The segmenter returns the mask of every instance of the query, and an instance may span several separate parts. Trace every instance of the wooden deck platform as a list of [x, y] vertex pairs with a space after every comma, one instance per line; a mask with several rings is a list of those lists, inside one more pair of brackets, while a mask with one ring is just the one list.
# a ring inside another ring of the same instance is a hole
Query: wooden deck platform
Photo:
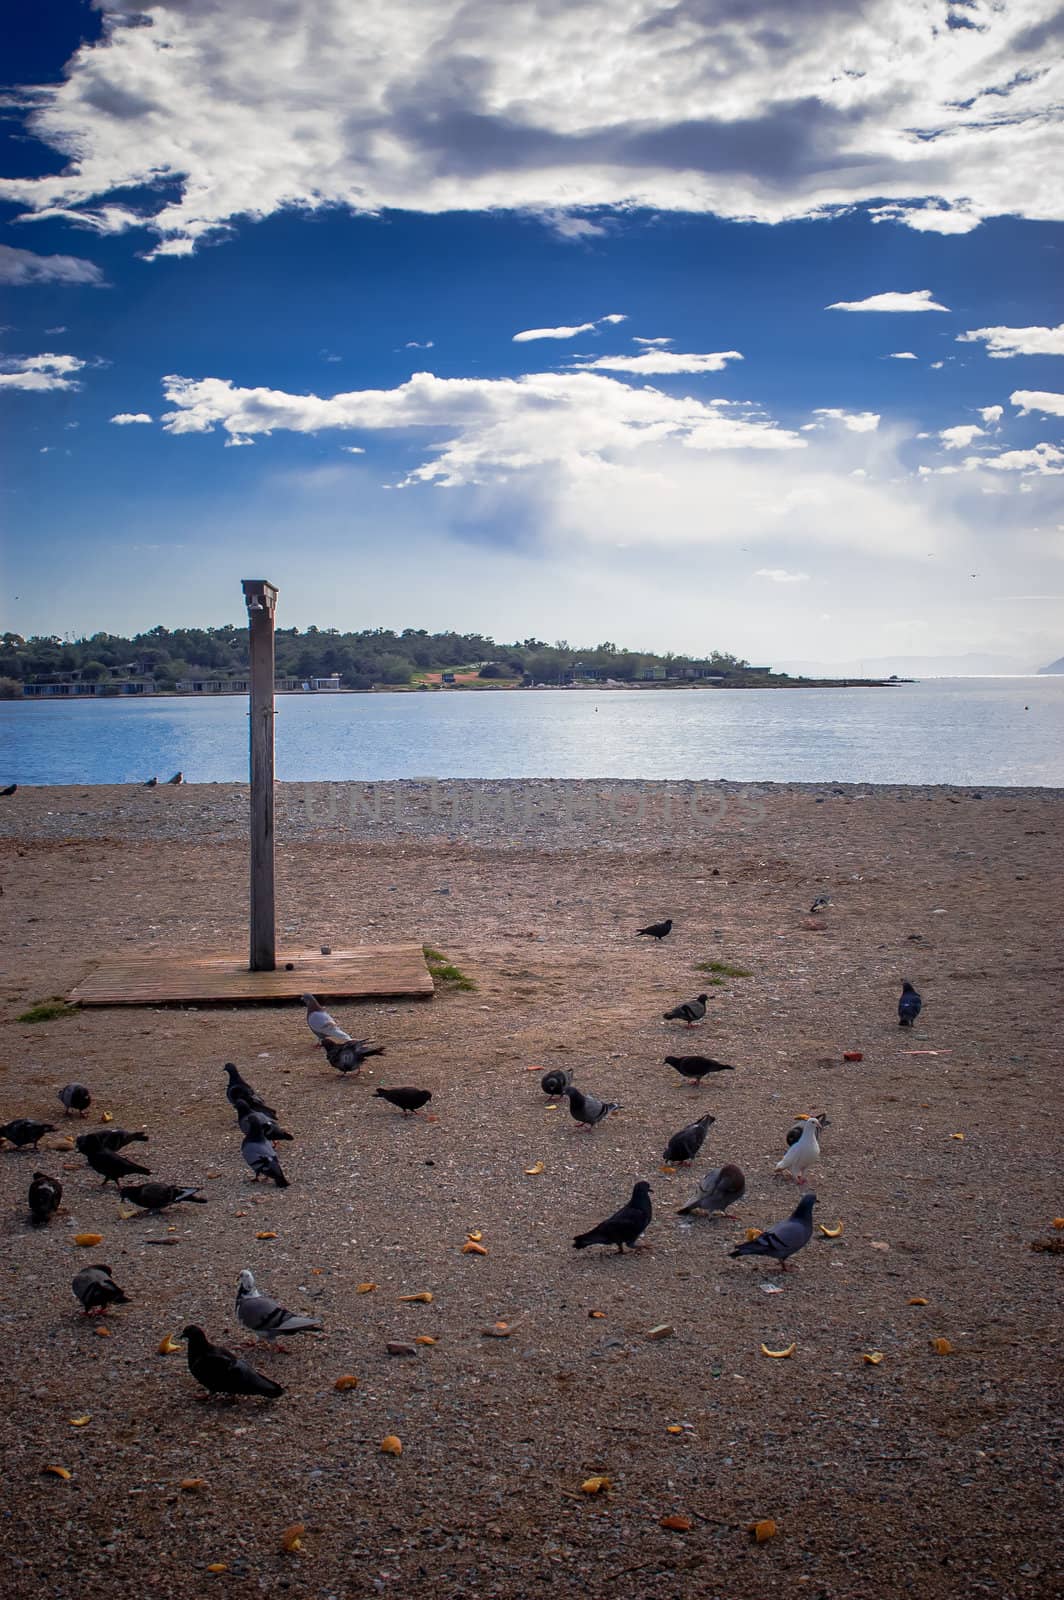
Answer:
[[368, 945], [333, 950], [328, 956], [316, 951], [278, 952], [275, 972], [250, 972], [245, 958], [226, 952], [192, 954], [182, 951], [114, 955], [103, 959], [98, 967], [71, 991], [67, 1001], [85, 1006], [152, 1006], [170, 1004], [228, 1004], [289, 1001], [308, 991], [322, 1001], [392, 998], [431, 998], [435, 990], [420, 944]]

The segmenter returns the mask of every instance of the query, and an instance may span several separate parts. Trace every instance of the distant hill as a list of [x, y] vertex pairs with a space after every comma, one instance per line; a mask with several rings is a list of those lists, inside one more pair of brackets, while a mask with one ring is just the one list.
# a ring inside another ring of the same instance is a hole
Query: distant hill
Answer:
[[1039, 675], [1064, 675], [1064, 658], [1063, 656], [1050, 664], [1039, 669]]

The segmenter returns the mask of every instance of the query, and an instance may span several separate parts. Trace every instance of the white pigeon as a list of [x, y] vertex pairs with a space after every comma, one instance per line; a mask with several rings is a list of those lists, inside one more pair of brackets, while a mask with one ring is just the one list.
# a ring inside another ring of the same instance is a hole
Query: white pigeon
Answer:
[[255, 1336], [256, 1340], [274, 1344], [274, 1348], [280, 1348], [276, 1342], [278, 1336], [322, 1329], [321, 1320], [293, 1314], [272, 1298], [257, 1291], [252, 1271], [244, 1270], [240, 1275], [236, 1297], [236, 1316], [241, 1325]]
[[314, 995], [308, 993], [300, 996], [307, 1009], [306, 1018], [309, 1027], [321, 1044], [326, 1040], [340, 1044], [351, 1042], [352, 1036], [340, 1027], [328, 1011], [324, 1009]]
[[817, 1136], [820, 1130], [820, 1122], [815, 1118], [811, 1117], [805, 1121], [801, 1135], [795, 1143], [789, 1146], [782, 1159], [776, 1163], [775, 1171], [789, 1173], [799, 1185], [804, 1184], [806, 1172], [818, 1162], [820, 1157], [820, 1148]]

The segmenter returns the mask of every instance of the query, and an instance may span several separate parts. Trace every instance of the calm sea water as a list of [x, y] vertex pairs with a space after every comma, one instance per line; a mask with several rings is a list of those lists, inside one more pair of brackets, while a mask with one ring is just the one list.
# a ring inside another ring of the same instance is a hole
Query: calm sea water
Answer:
[[[944, 679], [874, 690], [606, 691], [283, 696], [277, 700], [277, 773], [282, 780], [394, 779], [408, 777], [598, 777], [1064, 786], [1064, 682], [1061, 678]], [[0, 783], [127, 783], [182, 770], [189, 782], [244, 781], [247, 776], [247, 702], [238, 696], [215, 699], [108, 700], [49, 704], [0, 701]]]

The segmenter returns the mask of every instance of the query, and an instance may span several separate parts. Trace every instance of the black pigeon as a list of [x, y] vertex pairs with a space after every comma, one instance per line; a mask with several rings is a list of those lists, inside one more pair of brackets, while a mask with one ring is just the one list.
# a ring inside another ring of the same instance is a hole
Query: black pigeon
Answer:
[[426, 1090], [407, 1086], [401, 1086], [394, 1088], [377, 1088], [374, 1092], [375, 1097], [381, 1097], [401, 1110], [404, 1116], [413, 1115], [432, 1099], [432, 1093]]
[[114, 1182], [118, 1188], [118, 1180], [136, 1175], [151, 1176], [151, 1170], [135, 1163], [115, 1151], [105, 1148], [94, 1147], [83, 1153], [90, 1167], [104, 1178], [104, 1187], [109, 1182]]
[[786, 1271], [786, 1263], [789, 1257], [807, 1245], [812, 1235], [812, 1210], [817, 1198], [815, 1194], [809, 1193], [803, 1196], [789, 1218], [753, 1239], [743, 1242], [730, 1252], [731, 1258], [750, 1256], [765, 1257], [778, 1261], [782, 1271]]
[[173, 1204], [186, 1201], [207, 1204], [206, 1199], [201, 1196], [198, 1188], [164, 1184], [159, 1182], [119, 1187], [121, 1198], [134, 1204], [149, 1212], [159, 1212]]
[[158, 782], [158, 778], [154, 776], [144, 782], [143, 786], [147, 788], [153, 788], [157, 786]]
[[92, 1101], [91, 1093], [87, 1086], [79, 1083], [71, 1083], [66, 1085], [58, 1091], [58, 1097], [64, 1105], [67, 1116], [74, 1112], [78, 1112], [84, 1117], [87, 1113]]
[[746, 1190], [746, 1180], [741, 1170], [735, 1164], [728, 1164], [707, 1173], [701, 1181], [696, 1197], [677, 1211], [678, 1215], [688, 1215], [700, 1210], [709, 1214], [720, 1213], [729, 1215], [729, 1207], [740, 1202]]
[[274, 1108], [269, 1107], [243, 1077], [233, 1063], [225, 1063], [224, 1068], [230, 1079], [226, 1090], [227, 1098], [237, 1111], [239, 1117], [248, 1110], [260, 1111], [274, 1119], [278, 1114]]
[[29, 1146], [36, 1150], [39, 1140], [44, 1134], [57, 1131], [53, 1125], [26, 1118], [19, 1118], [0, 1126], [0, 1137], [19, 1149]]
[[270, 1178], [278, 1188], [287, 1188], [289, 1183], [282, 1169], [273, 1145], [256, 1126], [252, 1131], [244, 1137], [241, 1147], [241, 1153], [245, 1162], [254, 1173], [256, 1182], [262, 1177]]
[[665, 1062], [696, 1085], [700, 1084], [704, 1077], [714, 1072], [731, 1071], [736, 1070], [733, 1066], [719, 1062], [712, 1058], [698, 1055], [688, 1056], [676, 1056], [672, 1055], [665, 1058]]
[[570, 1071], [564, 1069], [554, 1068], [546, 1071], [541, 1078], [541, 1087], [545, 1094], [553, 1098], [561, 1097], [571, 1082], [572, 1075]]
[[87, 1157], [90, 1149], [101, 1149], [115, 1152], [134, 1142], [148, 1142], [148, 1134], [143, 1131], [128, 1131], [121, 1128], [107, 1128], [96, 1129], [77, 1137], [75, 1141], [76, 1148]]
[[708, 994], [703, 993], [698, 995], [696, 999], [682, 1003], [671, 1010], [663, 1014], [664, 1020], [671, 1020], [684, 1021], [689, 1028], [705, 1017]]
[[829, 1119], [825, 1113], [818, 1113], [810, 1118], [804, 1118], [797, 1120], [788, 1131], [786, 1137], [786, 1143], [788, 1147], [794, 1145], [801, 1137], [807, 1120], [814, 1120], [821, 1129], [830, 1125]]
[[672, 919], [668, 919], [662, 922], [653, 924], [637, 930], [637, 936], [649, 936], [659, 941], [668, 936], [672, 929], [673, 925]]
[[179, 1336], [186, 1341], [189, 1372], [198, 1383], [212, 1395], [278, 1397], [284, 1392], [282, 1387], [254, 1370], [249, 1364], [224, 1347], [212, 1344], [199, 1326], [187, 1325]]
[[47, 1224], [59, 1207], [62, 1199], [63, 1187], [60, 1181], [37, 1170], [33, 1175], [28, 1194], [28, 1202], [32, 1219], [35, 1224]]
[[323, 1038], [321, 1042], [330, 1064], [343, 1075], [350, 1073], [358, 1073], [367, 1058], [385, 1053], [385, 1047], [373, 1045], [371, 1041], [354, 1039], [342, 1042], [333, 1041]]
[[91, 1315], [94, 1311], [103, 1313], [108, 1305], [129, 1303], [129, 1297], [114, 1283], [110, 1266], [103, 1264], [95, 1264], [80, 1271], [72, 1281], [73, 1292], [80, 1302], [86, 1315]]
[[651, 1187], [646, 1181], [640, 1181], [635, 1184], [629, 1202], [597, 1226], [573, 1239], [574, 1248], [581, 1249], [594, 1245], [616, 1246], [618, 1253], [623, 1253], [625, 1246], [632, 1248], [652, 1220]]
[[903, 1027], [912, 1027], [922, 1008], [922, 998], [909, 981], [904, 981], [902, 991], [898, 1004], [899, 1025]]
[[705, 1140], [709, 1128], [716, 1120], [711, 1114], [705, 1114], [679, 1131], [670, 1138], [664, 1153], [664, 1161], [669, 1162], [690, 1162], [697, 1155]]
[[9, 797], [15, 794], [18, 788], [18, 783], [13, 783], [0, 790], [0, 796]]
[[260, 1112], [246, 1110], [238, 1118], [238, 1125], [244, 1135], [256, 1135], [271, 1142], [293, 1140], [293, 1135], [279, 1126], [273, 1119]]
[[604, 1102], [591, 1095], [584, 1093], [574, 1086], [568, 1085], [562, 1092], [568, 1101], [571, 1116], [579, 1125], [590, 1129], [616, 1109], [622, 1109], [619, 1102]]

